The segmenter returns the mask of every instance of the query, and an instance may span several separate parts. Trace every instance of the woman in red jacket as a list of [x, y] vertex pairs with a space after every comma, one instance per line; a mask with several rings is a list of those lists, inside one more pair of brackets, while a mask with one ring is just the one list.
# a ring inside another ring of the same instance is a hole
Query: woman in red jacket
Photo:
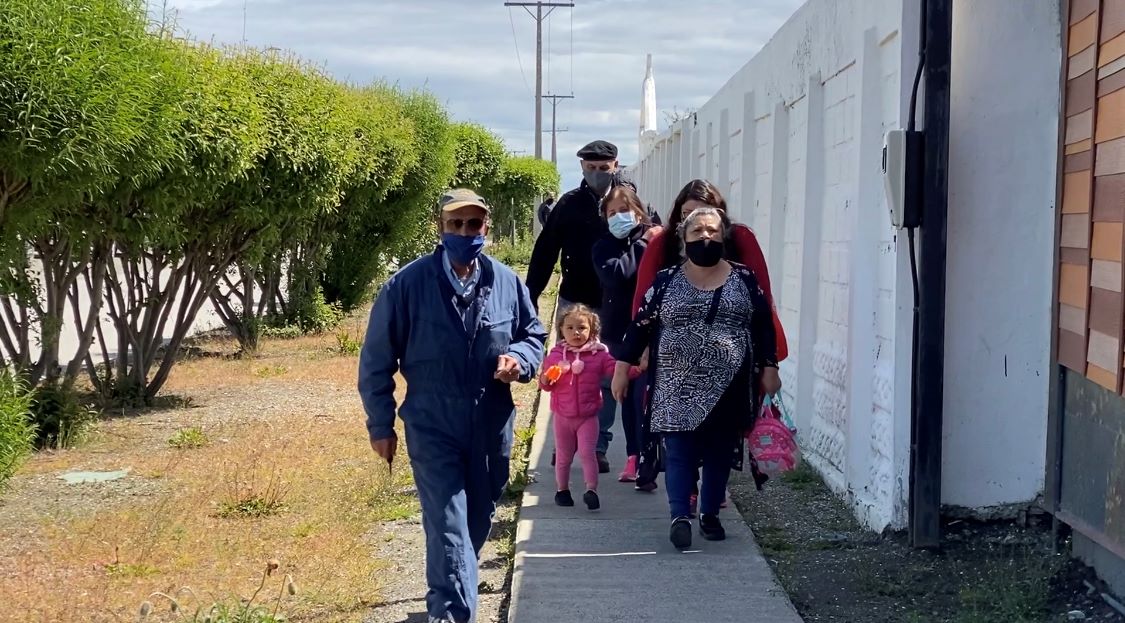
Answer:
[[[681, 245], [675, 232], [685, 216], [697, 207], [708, 206], [727, 212], [726, 202], [716, 187], [706, 180], [697, 179], [690, 182], [681, 190], [674, 203], [665, 231], [652, 238], [638, 268], [637, 282], [632, 305], [633, 310], [639, 309], [645, 294], [652, 284], [657, 272], [683, 262]], [[777, 338], [777, 362], [786, 359], [788, 353], [787, 342], [774, 304], [767, 265], [757, 238], [749, 227], [741, 224], [735, 224], [731, 233], [735, 249], [728, 250], [726, 259], [745, 265], [749, 268], [763, 289], [773, 310], [773, 322]]]
[[[650, 240], [637, 271], [637, 282], [632, 305], [635, 314], [640, 308], [646, 293], [652, 285], [658, 271], [683, 263], [682, 244], [676, 231], [686, 215], [700, 207], [712, 207], [727, 213], [726, 203], [717, 187], [705, 180], [695, 179], [685, 185], [676, 198], [668, 220], [667, 229]], [[725, 253], [725, 259], [744, 265], [754, 274], [772, 309], [772, 316], [776, 337], [776, 359], [778, 363], [787, 358], [788, 352], [786, 337], [774, 304], [767, 265], [760, 246], [754, 233], [745, 225], [735, 224], [731, 233], [731, 243]], [[656, 472], [646, 469], [638, 476], [637, 489], [649, 491], [655, 488]], [[645, 465], [652, 466], [657, 462], [651, 457], [645, 457], [640, 461]], [[768, 368], [762, 374], [777, 375], [777, 368]], [[754, 473], [756, 483], [764, 482], [764, 477]], [[650, 443], [645, 443], [645, 455], [651, 452]], [[776, 385], [778, 380], [774, 377], [768, 385]]]

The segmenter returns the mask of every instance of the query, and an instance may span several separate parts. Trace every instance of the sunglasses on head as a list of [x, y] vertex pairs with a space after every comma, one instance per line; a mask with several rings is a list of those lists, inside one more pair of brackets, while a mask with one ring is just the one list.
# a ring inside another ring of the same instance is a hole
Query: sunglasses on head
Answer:
[[478, 218], [460, 219], [462, 218], [451, 218], [444, 221], [447, 227], [452, 227], [453, 229], [460, 230], [466, 226], [471, 230], [478, 230], [482, 228], [484, 224], [484, 219]]

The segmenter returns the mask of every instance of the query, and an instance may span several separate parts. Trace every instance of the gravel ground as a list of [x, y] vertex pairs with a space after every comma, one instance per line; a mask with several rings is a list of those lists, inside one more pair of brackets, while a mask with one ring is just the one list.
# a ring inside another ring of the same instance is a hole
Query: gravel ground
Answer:
[[1104, 590], [1088, 568], [1053, 552], [1049, 516], [1032, 514], [1025, 523], [947, 520], [941, 552], [913, 550], [902, 533], [877, 534], [861, 529], [844, 503], [810, 470], [803, 468], [789, 476], [772, 479], [760, 493], [747, 478], [738, 478], [731, 484], [733, 498], [793, 602], [808, 623], [1048, 623], [1068, 620], [1068, 612], [1081, 612], [1085, 621], [1120, 622], [1125, 620], [1100, 598], [1100, 592], [1090, 593], [1089, 585]]

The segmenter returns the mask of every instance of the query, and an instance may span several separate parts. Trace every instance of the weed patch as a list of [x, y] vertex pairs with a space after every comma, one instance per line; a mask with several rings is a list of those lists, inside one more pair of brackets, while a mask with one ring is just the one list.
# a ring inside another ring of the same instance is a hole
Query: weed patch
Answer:
[[283, 604], [287, 598], [297, 595], [297, 587], [291, 575], [286, 574], [279, 583], [280, 587], [274, 598], [272, 591], [264, 592], [270, 578], [280, 565], [276, 560], [271, 560], [266, 566], [257, 590], [247, 599], [239, 599], [236, 603], [222, 602], [213, 602], [208, 606], [201, 602], [193, 590], [185, 586], [173, 595], [160, 592], [152, 593], [141, 605], [139, 611], [139, 621], [145, 621], [157, 611], [157, 604], [167, 604], [170, 612], [177, 615], [180, 620], [188, 620], [194, 623], [200, 622], [215, 623], [283, 623], [289, 619], [280, 611]]
[[793, 551], [795, 546], [788, 538], [783, 528], [771, 525], [758, 529], [756, 534], [760, 546], [764, 553], [768, 555], [773, 556]]
[[190, 428], [182, 429], [168, 439], [168, 445], [177, 449], [191, 449], [200, 448], [208, 444], [209, 440], [205, 433], [199, 427], [192, 427]]
[[289, 369], [281, 365], [274, 365], [272, 366], [265, 366], [257, 369], [255, 375], [260, 378], [271, 378], [285, 375]]
[[362, 341], [352, 336], [350, 332], [346, 330], [341, 330], [336, 333], [336, 342], [337, 340], [336, 352], [341, 355], [348, 356], [358, 356], [362, 348]]
[[821, 478], [812, 467], [805, 462], [800, 462], [796, 468], [781, 475], [781, 480], [791, 488], [798, 491], [806, 491], [818, 487], [823, 486], [823, 482]]

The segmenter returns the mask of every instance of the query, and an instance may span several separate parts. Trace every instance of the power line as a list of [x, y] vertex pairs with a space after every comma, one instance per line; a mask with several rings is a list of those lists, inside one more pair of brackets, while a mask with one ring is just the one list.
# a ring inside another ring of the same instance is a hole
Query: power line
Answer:
[[530, 95], [531, 91], [530, 85], [529, 85], [523, 68], [520, 54], [518, 41], [514, 24], [511, 7], [509, 5], [509, 15], [515, 50], [522, 78], [526, 88]]
[[[536, 21], [536, 77], [535, 100], [535, 155], [536, 159], [542, 159], [542, 53], [542, 24], [544, 19], [550, 16], [556, 7], [574, 7], [574, 2], [545, 2], [541, 0], [534, 2], [504, 2], [507, 7], [518, 6], [523, 7]], [[529, 7], [536, 7], [536, 12], [532, 13]], [[548, 11], [544, 14], [543, 8], [548, 7]]]

